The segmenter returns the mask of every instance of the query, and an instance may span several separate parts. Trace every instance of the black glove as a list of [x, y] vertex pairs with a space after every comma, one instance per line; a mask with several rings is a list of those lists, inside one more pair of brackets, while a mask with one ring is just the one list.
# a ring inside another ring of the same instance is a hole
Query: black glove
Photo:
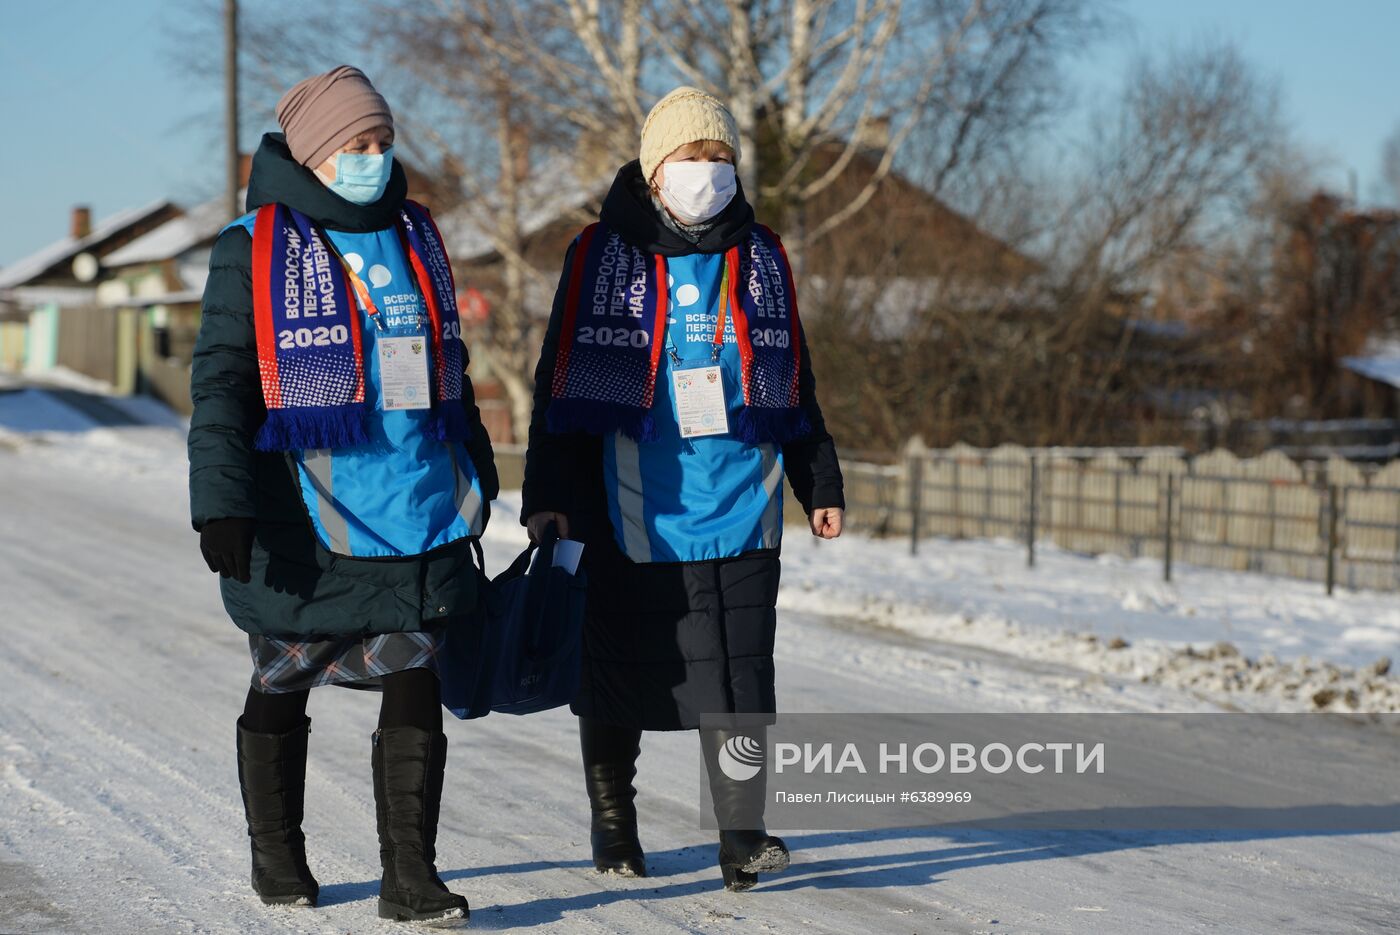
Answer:
[[255, 525], [254, 520], [247, 518], [226, 518], [208, 521], [200, 530], [200, 548], [209, 569], [225, 578], [232, 578], [242, 583], [247, 583], [251, 581], [250, 567]]

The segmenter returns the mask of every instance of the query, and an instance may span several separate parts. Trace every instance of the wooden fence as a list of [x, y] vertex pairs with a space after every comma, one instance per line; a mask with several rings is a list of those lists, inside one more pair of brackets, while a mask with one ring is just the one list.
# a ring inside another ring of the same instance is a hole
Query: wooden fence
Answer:
[[1010, 445], [988, 450], [961, 445], [939, 450], [926, 449], [915, 440], [894, 464], [845, 461], [849, 526], [879, 535], [908, 537], [912, 550], [926, 537], [1015, 539], [1026, 546], [1028, 561], [1034, 562], [1036, 544], [1047, 542], [1075, 552], [1158, 558], [1168, 579], [1174, 562], [1243, 571], [1255, 571], [1326, 582], [1329, 594], [1334, 586], [1400, 590], [1400, 461], [1370, 469], [1339, 458], [1300, 464], [1275, 451], [1246, 460], [1221, 450], [1191, 459], [1172, 449], [1087, 450], [1032, 450]]
[[95, 307], [70, 307], [63, 309], [58, 318], [58, 331], [56, 363], [82, 374], [110, 384], [116, 383], [118, 373], [118, 317], [111, 309]]

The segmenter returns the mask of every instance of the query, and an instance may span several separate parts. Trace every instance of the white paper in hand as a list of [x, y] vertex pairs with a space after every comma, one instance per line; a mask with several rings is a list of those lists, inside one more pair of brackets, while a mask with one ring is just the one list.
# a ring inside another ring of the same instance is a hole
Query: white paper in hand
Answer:
[[552, 563], [553, 567], [562, 567], [569, 575], [575, 575], [583, 552], [583, 543], [567, 539], [560, 539], [555, 543]]

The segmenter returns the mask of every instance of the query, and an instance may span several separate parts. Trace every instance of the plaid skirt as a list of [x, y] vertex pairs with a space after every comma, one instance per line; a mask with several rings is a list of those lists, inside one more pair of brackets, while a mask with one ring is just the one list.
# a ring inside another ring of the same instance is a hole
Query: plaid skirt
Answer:
[[248, 640], [253, 662], [252, 687], [264, 693], [286, 693], [331, 684], [373, 690], [381, 688], [380, 677], [416, 667], [438, 671], [438, 656], [444, 641], [444, 630], [407, 632], [312, 641], [289, 641], [251, 634]]

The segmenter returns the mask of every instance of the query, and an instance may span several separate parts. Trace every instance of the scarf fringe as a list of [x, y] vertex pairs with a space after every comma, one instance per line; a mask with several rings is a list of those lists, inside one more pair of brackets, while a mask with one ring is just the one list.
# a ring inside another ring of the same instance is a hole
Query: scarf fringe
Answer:
[[[288, 298], [264, 287], [266, 283], [281, 284], [291, 266], [303, 267], [311, 254], [286, 253], [282, 229], [290, 222], [305, 242], [330, 252], [329, 237], [304, 214], [285, 205], [269, 205], [259, 212], [254, 233], [254, 281], [261, 285], [254, 304], [261, 310], [256, 316], [260, 352], [270, 357], [284, 392], [277, 400], [265, 400], [269, 405], [267, 418], [254, 439], [255, 449], [263, 451], [352, 448], [383, 444], [384, 438], [372, 438], [374, 403], [351, 401], [348, 391], [321, 379], [333, 362], [338, 373], [350, 357], [362, 382], [367, 377], [358, 333], [349, 347], [283, 349], [275, 340], [275, 328], [290, 312], [289, 304], [303, 300], [299, 293]], [[436, 377], [432, 412], [423, 423], [425, 434], [438, 441], [466, 442], [472, 435], [471, 419], [463, 402], [463, 347], [457, 340], [440, 340], [447, 326], [458, 322], [449, 263], [436, 228], [425, 208], [407, 201], [396, 228], [406, 240], [402, 252], [421, 288], [432, 323], [430, 338]], [[357, 332], [361, 323], [353, 292], [338, 262], [328, 264], [334, 294], [344, 299], [350, 315], [349, 326]], [[286, 398], [319, 402], [324, 405], [282, 405]], [[366, 394], [374, 396], [373, 387], [365, 387]], [[271, 333], [264, 320], [273, 322]]]
[[734, 427], [734, 435], [747, 443], [754, 444], [769, 441], [781, 444], [800, 438], [811, 433], [811, 425], [802, 407], [786, 408], [757, 407], [745, 405], [737, 415]]
[[371, 442], [367, 427], [368, 410], [364, 403], [338, 406], [269, 409], [266, 420], [255, 437], [255, 449], [262, 451], [287, 451], [297, 449], [345, 448], [365, 445]]
[[584, 399], [557, 398], [552, 400], [546, 412], [547, 429], [553, 433], [581, 432], [598, 435], [606, 435], [618, 431], [638, 442], [656, 441], [659, 434], [650, 411], [638, 407], [609, 402]]

